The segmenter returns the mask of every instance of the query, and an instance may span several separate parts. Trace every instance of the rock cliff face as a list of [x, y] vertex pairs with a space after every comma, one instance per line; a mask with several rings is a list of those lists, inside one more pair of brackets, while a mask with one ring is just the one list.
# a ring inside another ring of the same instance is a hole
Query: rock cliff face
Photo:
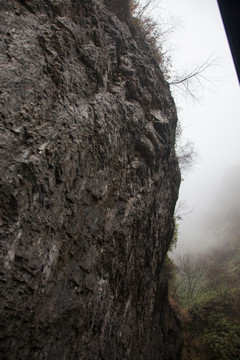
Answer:
[[0, 69], [0, 113], [1, 119], [0, 156], [0, 216], [1, 250], [0, 359], [62, 360], [81, 359], [85, 360], [106, 359], [158, 360], [179, 359], [181, 344], [180, 324], [170, 308], [168, 301], [167, 279], [163, 264], [173, 231], [173, 213], [178, 191], [180, 177], [174, 150], [175, 129], [177, 120], [175, 107], [168, 87], [154, 59], [148, 55], [147, 47], [133, 28], [112, 12], [113, 8], [99, 0], [2, 0], [0, 4], [1, 46]]

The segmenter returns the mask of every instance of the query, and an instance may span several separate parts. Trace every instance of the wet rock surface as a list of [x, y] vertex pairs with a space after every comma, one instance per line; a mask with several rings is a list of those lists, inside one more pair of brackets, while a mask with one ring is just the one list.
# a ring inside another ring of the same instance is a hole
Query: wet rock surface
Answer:
[[167, 279], [163, 263], [173, 232], [173, 212], [178, 193], [180, 177], [174, 150], [176, 111], [169, 89], [154, 59], [149, 56], [146, 48], [126, 22], [122, 21], [101, 1], [39, 0], [4, 1], [0, 1], [0, 118], [0, 244], [1, 248], [0, 359], [70, 360], [75, 359], [150, 359], [178, 359], [181, 346], [180, 323], [170, 308], [168, 301]]

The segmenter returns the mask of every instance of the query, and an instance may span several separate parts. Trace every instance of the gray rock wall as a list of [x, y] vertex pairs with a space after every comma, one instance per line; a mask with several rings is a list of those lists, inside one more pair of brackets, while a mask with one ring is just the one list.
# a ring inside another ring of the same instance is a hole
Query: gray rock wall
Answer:
[[106, 6], [118, 16], [121, 20], [128, 21], [130, 20], [130, 1], [132, 0], [104, 0]]
[[0, 173], [0, 230], [1, 262], [0, 275], [1, 291], [0, 314], [0, 359], [63, 360], [81, 359], [86, 360], [104, 359], [163, 360], [178, 359], [181, 346], [180, 324], [168, 304], [167, 280], [163, 263], [173, 232], [173, 212], [178, 193], [180, 177], [174, 150], [176, 111], [169, 89], [154, 59], [150, 57], [141, 39], [100, 1], [46, 0], [1, 0], [0, 5], [0, 87]]

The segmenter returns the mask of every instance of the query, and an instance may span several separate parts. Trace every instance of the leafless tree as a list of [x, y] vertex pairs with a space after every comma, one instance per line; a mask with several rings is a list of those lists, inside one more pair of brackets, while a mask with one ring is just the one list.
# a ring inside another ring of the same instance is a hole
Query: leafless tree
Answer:
[[188, 215], [193, 212], [193, 210], [188, 208], [184, 201], [178, 201], [175, 208], [174, 216], [177, 221], [184, 219], [182, 218]]
[[194, 88], [201, 88], [205, 89], [210, 81], [209, 77], [207, 75], [208, 69], [217, 64], [217, 59], [210, 56], [204, 61], [190, 69], [188, 68], [182, 73], [172, 74], [170, 70], [171, 66], [171, 56], [169, 55], [169, 51], [166, 51], [166, 46], [162, 46], [168, 41], [168, 35], [176, 29], [177, 25], [176, 23], [164, 23], [161, 18], [161, 23], [153, 19], [152, 15], [154, 11], [158, 7], [157, 0], [130, 0], [131, 14], [138, 19], [141, 25], [144, 29], [147, 37], [150, 41], [159, 60], [159, 64], [165, 76], [169, 81], [170, 86], [171, 86], [179, 91], [177, 92], [184, 96], [190, 96], [193, 100], [199, 101]]
[[193, 90], [194, 87], [198, 87], [205, 88], [207, 87], [207, 83], [211, 82], [207, 75], [207, 71], [213, 66], [217, 64], [217, 59], [210, 56], [210, 57], [200, 64], [189, 70], [189, 69], [185, 70], [182, 74], [178, 74], [172, 77], [169, 83], [172, 86], [178, 88], [179, 91], [184, 95], [190, 95], [193, 99], [198, 101], [198, 99]]
[[192, 166], [195, 161], [196, 161], [197, 157], [197, 153], [195, 150], [194, 145], [192, 141], [188, 140], [186, 143], [182, 144], [178, 144], [176, 148], [177, 155], [180, 169], [183, 171], [189, 170]]
[[199, 284], [200, 280], [205, 276], [207, 268], [206, 264], [202, 258], [197, 259], [192, 255], [188, 254], [184, 254], [184, 255], [178, 258], [176, 262], [178, 270], [178, 280], [175, 286], [175, 293], [181, 285], [183, 287], [186, 294], [187, 303], [188, 307], [195, 299], [195, 294]]

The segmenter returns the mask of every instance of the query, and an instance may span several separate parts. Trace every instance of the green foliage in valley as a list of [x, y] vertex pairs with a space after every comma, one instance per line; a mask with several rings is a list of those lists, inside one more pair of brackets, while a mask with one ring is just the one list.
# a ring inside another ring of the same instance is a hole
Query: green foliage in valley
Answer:
[[200, 236], [214, 240], [216, 245], [204, 253], [198, 254], [186, 254], [179, 257], [171, 264], [171, 273], [175, 275], [171, 277], [170, 286], [170, 302], [177, 312], [182, 321], [184, 329], [184, 347], [181, 360], [240, 360], [240, 239], [240, 165], [231, 170], [224, 181], [224, 187], [219, 194], [215, 206], [209, 208], [209, 215], [205, 224], [207, 230]]
[[184, 313], [183, 321], [185, 332], [185, 346], [183, 351], [182, 360], [240, 360], [240, 286], [239, 282], [240, 268], [240, 238], [237, 238], [219, 248], [214, 250], [208, 255], [195, 256], [191, 255], [185, 255], [178, 259], [176, 267], [177, 274], [171, 288], [171, 295], [177, 302], [180, 308], [179, 312], [180, 316]]

